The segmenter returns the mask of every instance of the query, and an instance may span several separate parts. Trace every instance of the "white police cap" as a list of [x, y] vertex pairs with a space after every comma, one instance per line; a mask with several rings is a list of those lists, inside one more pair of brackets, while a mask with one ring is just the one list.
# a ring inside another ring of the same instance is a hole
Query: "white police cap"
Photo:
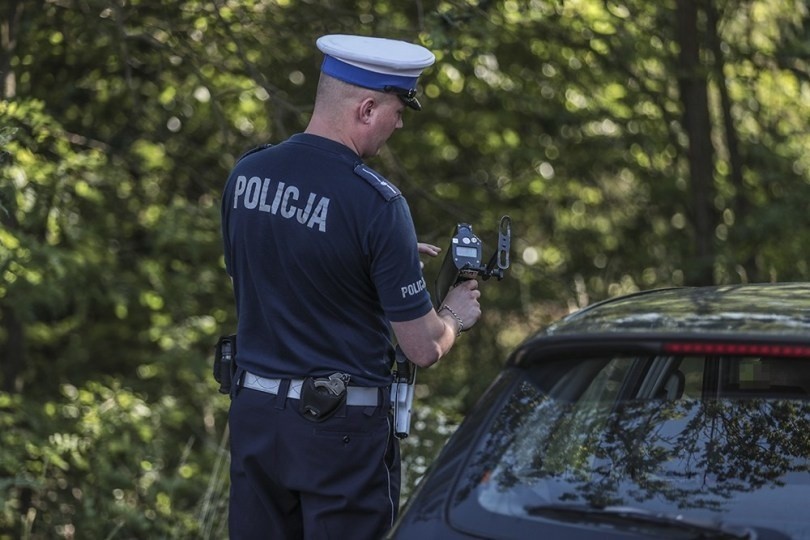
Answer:
[[353, 85], [384, 92], [395, 92], [405, 104], [416, 110], [421, 110], [421, 106], [416, 98], [416, 87], [417, 81], [423, 70], [434, 63], [435, 57], [428, 49], [412, 43], [384, 38], [336, 34], [319, 37], [315, 44], [325, 55], [321, 69], [323, 73]]

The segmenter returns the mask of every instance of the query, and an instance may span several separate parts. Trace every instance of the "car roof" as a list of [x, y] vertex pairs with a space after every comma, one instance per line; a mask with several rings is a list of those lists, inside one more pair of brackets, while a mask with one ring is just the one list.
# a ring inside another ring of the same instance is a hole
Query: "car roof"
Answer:
[[751, 284], [696, 287], [679, 287], [653, 290], [616, 297], [586, 307], [537, 332], [532, 340], [545, 337], [590, 334], [676, 334], [680, 336], [705, 334], [720, 335], [733, 335], [746, 334], [762, 336], [781, 336], [804, 337], [810, 341], [810, 282]]
[[[651, 353], [663, 350], [665, 343], [697, 342], [734, 344], [789, 345], [794, 348], [780, 352], [794, 356], [810, 356], [810, 282], [752, 284], [694, 287], [677, 287], [645, 291], [616, 297], [593, 304], [561, 319], [529, 337], [508, 356], [507, 365], [525, 365], [552, 355], [574, 355], [586, 353], [605, 353], [609, 350], [641, 350]], [[770, 355], [780, 355], [778, 349], [770, 349]]]

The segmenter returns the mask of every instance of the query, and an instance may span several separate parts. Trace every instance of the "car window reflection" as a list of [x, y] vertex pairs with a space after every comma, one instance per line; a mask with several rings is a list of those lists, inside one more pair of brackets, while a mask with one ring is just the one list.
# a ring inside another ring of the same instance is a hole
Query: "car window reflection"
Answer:
[[[541, 505], [584, 504], [595, 508], [626, 506], [666, 512], [675, 507], [694, 516], [790, 529], [790, 522], [802, 528], [810, 486], [810, 360], [793, 358], [645, 357], [621, 356], [546, 363], [517, 385], [480, 443], [454, 496], [459, 504], [469, 497], [489, 513], [532, 519], [528, 509]], [[563, 365], [569, 370], [558, 377]]]

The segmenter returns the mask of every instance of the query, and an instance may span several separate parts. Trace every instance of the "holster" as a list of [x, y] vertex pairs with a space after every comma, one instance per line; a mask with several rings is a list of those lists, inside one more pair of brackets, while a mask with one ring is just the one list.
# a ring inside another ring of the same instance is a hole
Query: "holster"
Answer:
[[315, 422], [321, 422], [334, 415], [347, 400], [347, 384], [350, 376], [336, 372], [327, 378], [319, 378], [307, 377], [302, 384], [299, 402], [299, 412], [305, 419]]
[[407, 438], [409, 435], [415, 384], [415, 378], [417, 366], [409, 361], [402, 350], [398, 345], [395, 350], [396, 354], [396, 360], [391, 393], [391, 398], [393, 406], [394, 418], [394, 434], [399, 439]]
[[236, 335], [221, 336], [216, 345], [213, 366], [213, 374], [214, 378], [219, 384], [219, 392], [225, 394], [230, 394], [236, 369]]

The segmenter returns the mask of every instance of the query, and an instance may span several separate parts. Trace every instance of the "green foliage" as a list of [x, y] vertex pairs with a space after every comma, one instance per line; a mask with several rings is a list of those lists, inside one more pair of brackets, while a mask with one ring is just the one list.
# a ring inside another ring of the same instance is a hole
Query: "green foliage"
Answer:
[[0, 535], [11, 538], [20, 521], [22, 538], [82, 537], [95, 538], [174, 538], [192, 536], [199, 532], [198, 506], [206, 486], [212, 453], [200, 451], [201, 441], [189, 434], [183, 447], [178, 448], [176, 437], [182, 437], [176, 400], [169, 397], [149, 403], [113, 380], [108, 383], [91, 382], [80, 388], [66, 384], [55, 399], [36, 404], [8, 394], [0, 394], [0, 407], [3, 411], [0, 458], [0, 471], [3, 477], [2, 513], [0, 517]]
[[[499, 217], [509, 213], [513, 222], [512, 268], [504, 281], [482, 283], [484, 318], [437, 368], [420, 372], [419, 418], [404, 450], [407, 495], [442, 442], [504, 363], [508, 351], [537, 327], [579, 306], [626, 291], [697, 281], [705, 266], [716, 283], [808, 279], [810, 161], [807, 120], [810, 116], [807, 7], [799, 1], [730, 0], [721, 2], [481, 1], [434, 0], [422, 3], [264, 1], [184, 2], [17, 2], [0, 14], [12, 37], [0, 54], [4, 86], [0, 115], [0, 378], [3, 412], [0, 537], [220, 537], [227, 487], [222, 467], [227, 398], [217, 395], [208, 367], [214, 341], [236, 325], [232, 294], [222, 263], [218, 215], [219, 193], [235, 157], [256, 144], [279, 141], [306, 126], [321, 60], [313, 41], [324, 32], [374, 34], [419, 41], [436, 53], [437, 63], [422, 76], [424, 111], [405, 117], [405, 127], [371, 163], [405, 192], [422, 240], [444, 247], [456, 222], [470, 222], [488, 247], [493, 245]], [[695, 107], [680, 93], [684, 80], [705, 80], [711, 133], [694, 133], [684, 119]], [[709, 185], [699, 186], [689, 143], [697, 135], [709, 136]], [[699, 44], [699, 64], [685, 73], [679, 53], [686, 42]], [[701, 10], [688, 34], [676, 23], [690, 4]], [[426, 277], [431, 284], [442, 261], [426, 261]]]

